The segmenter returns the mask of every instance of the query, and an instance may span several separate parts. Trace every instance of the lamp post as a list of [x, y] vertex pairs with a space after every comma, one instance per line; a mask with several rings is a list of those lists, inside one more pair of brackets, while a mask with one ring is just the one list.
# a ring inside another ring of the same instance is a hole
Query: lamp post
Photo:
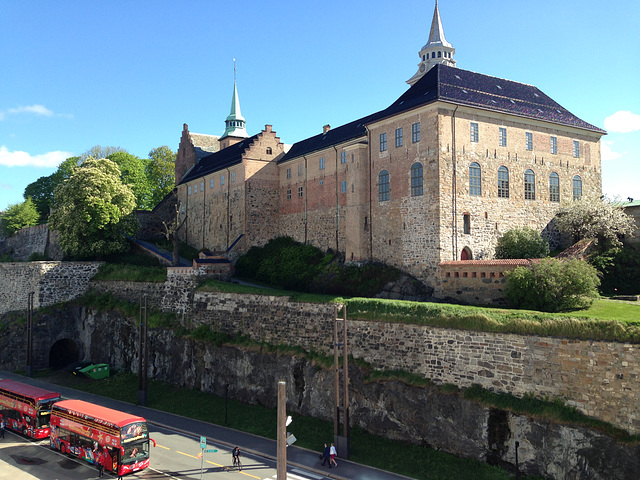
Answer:
[[287, 420], [286, 411], [286, 381], [278, 381], [277, 398], [277, 480], [286, 480], [287, 476], [287, 466], [286, 449], [287, 445], [286, 438], [286, 424]]
[[32, 377], [33, 373], [33, 321], [34, 299], [35, 292], [30, 292], [28, 295], [28, 305], [27, 328], [27, 335], [26, 368], [26, 373], [28, 377]]

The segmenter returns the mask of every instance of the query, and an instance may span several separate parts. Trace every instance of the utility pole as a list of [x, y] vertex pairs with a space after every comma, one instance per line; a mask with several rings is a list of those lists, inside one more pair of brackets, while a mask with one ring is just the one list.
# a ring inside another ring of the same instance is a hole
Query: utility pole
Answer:
[[[334, 442], [339, 453], [342, 458], [348, 458], [350, 450], [349, 425], [349, 384], [348, 361], [347, 326], [346, 305], [338, 306], [337, 304], [334, 308], [334, 368], [335, 372], [334, 383], [334, 405], [335, 409], [334, 426]], [[340, 392], [340, 371], [342, 371], [343, 382], [342, 391], [342, 403]], [[343, 360], [341, 369], [339, 358], [339, 347], [342, 347]], [[339, 323], [342, 322], [342, 341], [339, 341]], [[340, 417], [342, 417], [343, 429], [343, 435], [340, 435]], [[343, 317], [339, 319], [338, 314], [339, 308], [342, 308]]]
[[33, 373], [33, 321], [34, 299], [35, 292], [30, 292], [28, 295], [28, 306], [27, 329], [27, 336], [26, 369], [26, 373], [28, 377], [32, 377]]
[[287, 480], [287, 466], [286, 449], [287, 445], [286, 436], [286, 423], [287, 419], [286, 410], [286, 381], [278, 381], [277, 398], [277, 480]]
[[138, 403], [143, 406], [146, 406], [147, 402], [147, 356], [148, 347], [147, 324], [147, 298], [144, 294], [140, 299], [139, 332], [139, 357], [138, 380]]

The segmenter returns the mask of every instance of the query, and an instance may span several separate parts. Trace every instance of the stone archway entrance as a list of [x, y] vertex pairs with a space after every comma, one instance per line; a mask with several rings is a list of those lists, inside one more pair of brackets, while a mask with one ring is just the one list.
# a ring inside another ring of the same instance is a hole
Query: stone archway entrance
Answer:
[[56, 341], [52, 346], [49, 353], [49, 368], [54, 369], [60, 369], [79, 361], [79, 349], [77, 345], [73, 340], [67, 338]]

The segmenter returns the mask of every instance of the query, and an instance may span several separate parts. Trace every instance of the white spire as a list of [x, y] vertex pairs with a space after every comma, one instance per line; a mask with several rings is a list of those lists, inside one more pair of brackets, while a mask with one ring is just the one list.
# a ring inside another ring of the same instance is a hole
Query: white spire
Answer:
[[236, 83], [236, 72], [235, 57], [234, 60], [234, 86], [230, 113], [225, 122], [226, 124], [226, 130], [220, 138], [221, 140], [229, 136], [245, 138], [250, 137], [246, 131], [246, 122], [241, 112]]
[[438, 2], [436, 0], [434, 12], [428, 41], [419, 52], [420, 60], [417, 73], [406, 82], [413, 86], [434, 64], [443, 64], [454, 67], [456, 62], [453, 58], [456, 49], [450, 43], [446, 41], [438, 7]]

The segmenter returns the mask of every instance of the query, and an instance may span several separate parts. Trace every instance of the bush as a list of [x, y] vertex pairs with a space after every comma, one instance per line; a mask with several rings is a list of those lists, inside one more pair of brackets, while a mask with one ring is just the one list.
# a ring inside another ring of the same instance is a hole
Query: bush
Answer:
[[503, 236], [499, 238], [495, 250], [495, 257], [499, 259], [513, 259], [536, 258], [541, 258], [549, 256], [549, 244], [536, 229], [526, 228], [520, 229], [512, 229], [507, 231]]
[[606, 294], [611, 294], [634, 295], [640, 294], [640, 247], [628, 244], [621, 248], [614, 248], [604, 252], [595, 255], [589, 259], [590, 263], [596, 267], [602, 274], [601, 291]]
[[579, 260], [573, 260], [563, 261], [549, 258], [533, 263], [528, 267], [518, 267], [511, 272], [506, 273], [505, 295], [514, 307], [539, 311], [554, 312], [584, 308], [589, 307], [598, 296], [598, 288], [600, 281], [597, 270], [587, 262]]

